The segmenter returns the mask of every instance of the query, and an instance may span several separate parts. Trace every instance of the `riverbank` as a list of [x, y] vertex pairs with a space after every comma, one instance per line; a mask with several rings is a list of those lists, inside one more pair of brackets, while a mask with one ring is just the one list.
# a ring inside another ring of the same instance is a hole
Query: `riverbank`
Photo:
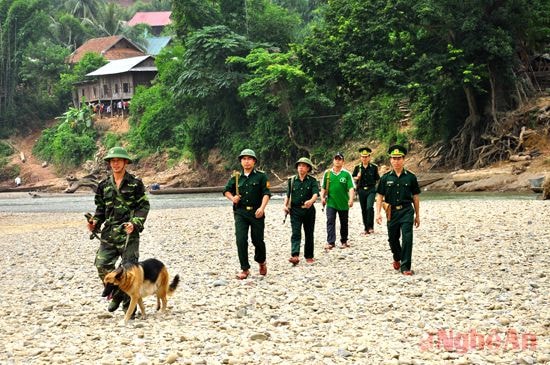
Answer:
[[2, 271], [0, 319], [1, 363], [50, 364], [55, 363], [140, 364], [180, 363], [185, 364], [473, 364], [549, 363], [550, 359], [550, 226], [549, 201], [518, 199], [425, 200], [421, 204], [421, 227], [415, 230], [413, 265], [416, 275], [406, 278], [392, 270], [385, 226], [378, 226], [375, 234], [361, 237], [360, 208], [355, 205], [350, 212], [351, 248], [324, 253], [325, 219], [319, 208], [316, 229], [316, 264], [293, 267], [288, 263], [290, 227], [288, 222], [283, 227], [280, 203], [273, 201], [267, 206], [266, 241], [268, 253], [268, 275], [264, 278], [259, 276], [255, 265], [249, 280], [234, 280], [238, 267], [230, 206], [152, 210], [142, 237], [141, 258], [157, 257], [166, 264], [171, 275], [181, 274], [181, 285], [169, 302], [170, 311], [165, 314], [154, 312], [154, 298], [146, 298], [145, 303], [149, 316], [145, 321], [139, 318], [124, 327], [121, 323], [123, 312], [108, 313], [93, 263], [98, 241], [89, 241], [81, 213], [0, 213], [0, 242]]

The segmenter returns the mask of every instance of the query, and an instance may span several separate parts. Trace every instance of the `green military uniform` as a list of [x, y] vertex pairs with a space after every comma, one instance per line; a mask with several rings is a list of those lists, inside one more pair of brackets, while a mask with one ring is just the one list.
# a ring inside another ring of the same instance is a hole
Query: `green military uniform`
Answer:
[[370, 163], [365, 167], [362, 163], [355, 167], [351, 175], [355, 177], [360, 173], [360, 179], [357, 181], [356, 186], [362, 213], [362, 220], [364, 225], [365, 233], [373, 229], [374, 225], [374, 207], [373, 209], [376, 193], [376, 184], [380, 178], [377, 164]]
[[[261, 206], [263, 197], [266, 195], [271, 196], [267, 175], [261, 170], [253, 169], [249, 175], [245, 176], [242, 170], [238, 175], [238, 193], [241, 197], [239, 203], [233, 206], [234, 217], [235, 221], [235, 231], [238, 253], [241, 269], [246, 272], [250, 267], [248, 256], [248, 230], [250, 226], [251, 237], [255, 250], [254, 261], [261, 263], [266, 262], [266, 248], [264, 240], [265, 215], [260, 218], [255, 217], [256, 210]], [[223, 194], [229, 191], [232, 195], [237, 195], [236, 184], [236, 178], [235, 173], [228, 181], [224, 189]]]
[[[114, 270], [118, 257], [122, 257], [122, 264], [138, 262], [139, 256], [139, 234], [143, 229], [150, 207], [143, 181], [126, 171], [118, 189], [112, 175], [100, 182], [95, 197], [96, 210], [93, 219], [96, 223], [97, 228], [104, 224], [101, 230], [101, 243], [95, 258], [95, 265], [102, 282], [106, 274]], [[119, 290], [113, 296], [113, 302], [123, 301], [126, 308], [129, 303], [129, 297]], [[123, 226], [127, 222], [131, 222], [134, 226], [134, 230], [128, 238]]]
[[312, 198], [314, 194], [319, 195], [319, 185], [316, 179], [308, 174], [302, 181], [297, 175], [288, 179], [287, 196], [290, 200], [290, 214], [292, 231], [291, 240], [291, 256], [299, 256], [301, 239], [301, 229], [303, 224], [305, 237], [304, 252], [304, 258], [309, 259], [314, 258], [314, 232], [316, 211], [313, 205], [309, 208], [304, 208], [304, 203]]
[[[404, 168], [399, 177], [394, 170], [390, 171], [382, 176], [379, 184], [377, 188], [377, 193], [383, 196], [385, 202], [391, 205], [391, 219], [387, 222], [388, 238], [394, 261], [400, 262], [400, 266], [401, 272], [411, 271], [412, 259], [414, 212], [413, 200], [413, 196], [421, 193], [416, 175]], [[402, 234], [401, 245], [399, 241]], [[406, 152], [401, 154], [402, 157]], [[403, 148], [402, 150], [407, 151]]]

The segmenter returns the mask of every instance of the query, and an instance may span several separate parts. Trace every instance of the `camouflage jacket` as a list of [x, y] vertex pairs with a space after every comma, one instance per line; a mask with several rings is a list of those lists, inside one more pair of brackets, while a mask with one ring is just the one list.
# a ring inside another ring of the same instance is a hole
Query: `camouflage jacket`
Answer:
[[94, 216], [94, 221], [96, 221], [96, 227], [100, 227], [104, 223], [103, 231], [117, 231], [119, 227], [122, 223], [129, 222], [133, 223], [135, 227], [135, 233], [143, 231], [145, 223], [150, 207], [143, 182], [138, 178], [133, 175], [126, 172], [118, 190], [112, 175], [103, 180], [99, 183], [95, 198], [96, 210]]

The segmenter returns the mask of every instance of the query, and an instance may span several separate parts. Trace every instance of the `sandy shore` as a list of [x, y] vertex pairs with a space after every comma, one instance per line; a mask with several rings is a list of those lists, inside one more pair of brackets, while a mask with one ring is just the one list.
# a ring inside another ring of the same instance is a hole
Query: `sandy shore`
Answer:
[[241, 282], [233, 278], [239, 269], [230, 207], [152, 210], [141, 240], [141, 258], [157, 257], [166, 264], [171, 274], [181, 274], [181, 285], [169, 302], [170, 312], [154, 313], [154, 298], [144, 300], [150, 317], [122, 325], [123, 312], [107, 313], [107, 304], [100, 296], [101, 286], [92, 262], [99, 242], [89, 240], [81, 213], [0, 213], [1, 286], [0, 325], [0, 364], [17, 364], [317, 364], [525, 364], [550, 363], [550, 202], [537, 200], [460, 200], [422, 201], [421, 227], [415, 230], [413, 268], [417, 274], [407, 278], [393, 271], [384, 224], [373, 235], [361, 236], [360, 209], [356, 204], [350, 213], [351, 248], [324, 253], [326, 217], [317, 209], [316, 264], [293, 267], [287, 262], [290, 252], [290, 225], [282, 225], [281, 201], [272, 201], [267, 209], [266, 234], [269, 274], [264, 278], [258, 275], [256, 264], [250, 278]]

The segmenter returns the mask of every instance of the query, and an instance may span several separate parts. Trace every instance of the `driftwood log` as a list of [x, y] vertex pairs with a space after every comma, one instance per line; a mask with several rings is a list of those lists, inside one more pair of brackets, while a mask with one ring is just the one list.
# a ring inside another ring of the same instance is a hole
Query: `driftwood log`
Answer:
[[66, 179], [69, 183], [69, 187], [65, 189], [64, 193], [73, 193], [77, 190], [82, 187], [87, 187], [91, 189], [95, 193], [97, 190], [98, 184], [100, 180], [100, 176], [95, 174], [91, 174], [81, 178], [77, 178], [73, 176], [67, 176]]
[[550, 200], [550, 176], [547, 175], [544, 180], [543, 185], [542, 199], [545, 200]]

